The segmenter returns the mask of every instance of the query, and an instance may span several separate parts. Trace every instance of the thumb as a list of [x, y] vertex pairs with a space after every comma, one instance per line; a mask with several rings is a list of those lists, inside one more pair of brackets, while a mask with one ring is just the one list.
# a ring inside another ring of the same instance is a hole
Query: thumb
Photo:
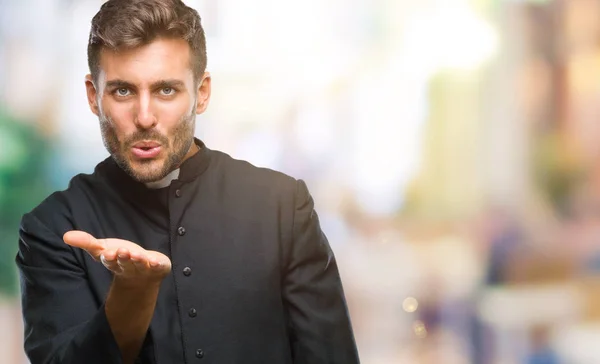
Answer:
[[100, 254], [106, 248], [102, 241], [97, 239], [90, 234], [86, 232], [73, 230], [74, 231], [69, 231], [64, 234], [63, 239], [65, 243], [71, 246], [85, 250], [93, 257], [98, 260]]

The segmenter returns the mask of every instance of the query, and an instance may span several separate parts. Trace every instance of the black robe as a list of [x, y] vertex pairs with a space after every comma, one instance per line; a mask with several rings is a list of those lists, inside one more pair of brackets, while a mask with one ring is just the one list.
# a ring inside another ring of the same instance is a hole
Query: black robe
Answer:
[[240, 364], [353, 364], [359, 361], [336, 262], [327, 240], [320, 228], [311, 197], [304, 182], [275, 171], [257, 167], [208, 148], [196, 138], [201, 150], [181, 165], [179, 177], [167, 187], [153, 190], [133, 180], [109, 158], [99, 164], [93, 174], [74, 176], [67, 190], [55, 193], [22, 218], [19, 249], [16, 260], [21, 276], [23, 314], [25, 323], [25, 350], [33, 364], [108, 364], [121, 362], [120, 353], [107, 321], [103, 306], [112, 278], [111, 273], [82, 250], [70, 247], [62, 241], [63, 233], [73, 229], [86, 231], [98, 238], [119, 238], [132, 241], [147, 249], [160, 251], [171, 258], [173, 270], [162, 283], [153, 318], [137, 362], [159, 364], [189, 363]]

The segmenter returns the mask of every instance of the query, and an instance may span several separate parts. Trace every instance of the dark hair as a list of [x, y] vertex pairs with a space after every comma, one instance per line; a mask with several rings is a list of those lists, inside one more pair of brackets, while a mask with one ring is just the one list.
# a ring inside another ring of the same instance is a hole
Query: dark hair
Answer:
[[88, 63], [92, 77], [96, 81], [99, 72], [100, 54], [103, 48], [114, 50], [126, 48], [133, 48], [147, 44], [160, 37], [185, 40], [189, 44], [191, 52], [191, 67], [197, 81], [201, 78], [205, 71], [207, 62], [205, 34], [197, 11], [187, 6], [180, 0], [109, 0], [101, 6], [99, 11], [92, 20], [88, 46]]

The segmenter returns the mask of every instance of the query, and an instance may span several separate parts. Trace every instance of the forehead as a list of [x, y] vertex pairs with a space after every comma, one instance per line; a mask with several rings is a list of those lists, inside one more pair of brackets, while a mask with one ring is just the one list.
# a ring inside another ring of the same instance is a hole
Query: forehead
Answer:
[[118, 50], [102, 49], [100, 56], [100, 69], [105, 81], [116, 79], [125, 80], [132, 83], [142, 85], [165, 79], [178, 79], [184, 81], [193, 81], [193, 74], [190, 59], [191, 54], [189, 45], [186, 41], [179, 39], [157, 39], [148, 44], [133, 48]]

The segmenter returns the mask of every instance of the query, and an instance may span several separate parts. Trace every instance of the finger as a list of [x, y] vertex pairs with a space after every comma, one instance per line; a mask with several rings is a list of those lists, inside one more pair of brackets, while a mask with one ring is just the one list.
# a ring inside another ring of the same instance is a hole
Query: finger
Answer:
[[119, 261], [123, 261], [124, 262], [129, 261], [130, 257], [130, 253], [128, 249], [124, 248], [118, 248], [116, 251], [117, 260]]
[[148, 254], [151, 258], [156, 260], [157, 264], [158, 265], [152, 267], [162, 271], [167, 271], [171, 270], [171, 260], [165, 255], [161, 253], [154, 251], [149, 251]]
[[149, 267], [148, 261], [145, 255], [138, 252], [130, 252], [130, 260], [133, 264], [136, 270], [139, 272], [147, 271]]
[[154, 271], [167, 271], [171, 269], [171, 264], [169, 259], [165, 256], [161, 254], [150, 254], [149, 256], [150, 268]]
[[107, 251], [103, 252], [100, 256], [100, 260], [105, 267], [109, 270], [117, 274], [118, 274], [122, 273], [122, 269], [117, 260], [117, 255], [116, 251], [112, 250], [111, 251]]
[[153, 256], [149, 256], [148, 259], [148, 263], [150, 268], [153, 269], [158, 269], [160, 266], [160, 260]]
[[161, 266], [163, 270], [170, 271], [172, 267], [171, 265], [171, 261], [168, 259], [166, 259], [161, 261]]
[[99, 255], [106, 248], [102, 241], [97, 239], [90, 234], [86, 232], [73, 230], [65, 233], [63, 237], [64, 242], [68, 245], [86, 250], [90, 255], [96, 259], [98, 259]]
[[120, 247], [117, 251], [117, 263], [120, 267], [124, 273], [127, 273], [135, 271], [135, 266], [133, 262], [131, 260], [130, 253], [127, 249], [121, 248]]

